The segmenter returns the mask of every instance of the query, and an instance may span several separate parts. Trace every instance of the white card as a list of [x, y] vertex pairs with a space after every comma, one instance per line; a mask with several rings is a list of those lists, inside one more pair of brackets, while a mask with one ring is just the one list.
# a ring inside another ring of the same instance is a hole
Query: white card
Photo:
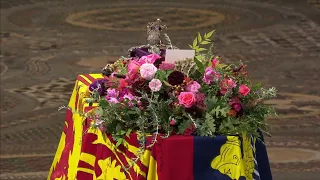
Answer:
[[189, 58], [194, 59], [195, 55], [195, 50], [185, 50], [175, 49], [177, 50], [171, 49], [167, 49], [166, 52], [165, 61], [169, 63], [174, 63], [178, 61], [185, 60], [183, 59]]

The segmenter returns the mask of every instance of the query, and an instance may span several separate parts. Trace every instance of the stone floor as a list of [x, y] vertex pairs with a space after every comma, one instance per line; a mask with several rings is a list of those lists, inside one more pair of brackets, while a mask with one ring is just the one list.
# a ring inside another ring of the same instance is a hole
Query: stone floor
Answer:
[[320, 58], [320, 0], [168, 0], [164, 1], [152, 0], [34, 0], [1, 0], [1, 118], [0, 179], [45, 179], [54, 155], [64, 122], [63, 112], [57, 112], [58, 106], [67, 104], [77, 74], [97, 72], [108, 62], [116, 60], [118, 56], [124, 55], [129, 47], [145, 43], [145, 23], [160, 17], [169, 28], [167, 32], [176, 46], [184, 49], [197, 32], [205, 32], [216, 28], [215, 40], [216, 44], [215, 52], [223, 56], [225, 61], [230, 62], [241, 60], [248, 64], [251, 77], [269, 86], [276, 86], [279, 91], [279, 98], [265, 103], [274, 104], [281, 116], [270, 119], [272, 138], [266, 138], [273, 173], [275, 180], [312, 180], [319, 179], [320, 171]]

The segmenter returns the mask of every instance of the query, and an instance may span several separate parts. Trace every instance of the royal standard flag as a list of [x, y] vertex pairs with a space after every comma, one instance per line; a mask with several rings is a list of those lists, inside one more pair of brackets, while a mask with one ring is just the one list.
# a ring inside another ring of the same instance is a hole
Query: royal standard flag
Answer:
[[[244, 134], [240, 136], [217, 136], [213, 138], [192, 136], [182, 136], [178, 135], [167, 138], [157, 138], [157, 141], [153, 147], [141, 152], [139, 142], [136, 133], [132, 133], [126, 140], [126, 143], [116, 148], [115, 143], [111, 136], [102, 132], [98, 129], [89, 129], [90, 123], [90, 119], [86, 119], [75, 112], [79, 112], [87, 113], [94, 110], [94, 106], [90, 107], [85, 101], [85, 97], [88, 96], [88, 86], [96, 80], [104, 78], [101, 74], [90, 74], [88, 75], [80, 75], [77, 80], [69, 105], [66, 115], [65, 127], [51, 168], [49, 173], [48, 180], [76, 180], [140, 180], [144, 179], [151, 180], [239, 180], [272, 180], [267, 154], [264, 144], [252, 137]], [[148, 146], [154, 137], [150, 136], [145, 142]]]

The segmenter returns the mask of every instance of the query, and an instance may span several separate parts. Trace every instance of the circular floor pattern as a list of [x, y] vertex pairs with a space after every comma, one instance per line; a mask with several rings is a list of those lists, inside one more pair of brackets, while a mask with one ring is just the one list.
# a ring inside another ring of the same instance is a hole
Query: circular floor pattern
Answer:
[[[225, 19], [224, 15], [213, 11], [200, 9], [179, 8], [161, 7], [122, 7], [120, 8], [114, 8], [88, 11], [76, 13], [71, 15], [66, 18], [66, 22], [76, 26], [98, 29], [121, 31], [143, 31], [146, 23], [146, 19], [154, 20], [158, 18], [163, 19], [170, 19], [170, 21], [165, 21], [166, 25], [172, 30], [177, 30], [196, 29], [213, 25], [221, 22]], [[185, 18], [180, 18], [183, 16]]]
[[2, 92], [1, 95], [1, 101], [0, 112], [4, 114], [8, 112], [13, 109], [19, 105], [21, 101], [18, 100], [12, 97], [7, 95], [7, 94]]
[[[222, 1], [218, 0], [213, 2], [200, 2], [196, 4], [193, 2], [141, 2], [137, 4], [129, 2], [118, 3], [113, 3], [97, 2], [84, 5], [80, 5], [68, 2], [62, 4], [58, 3], [49, 4], [45, 5], [41, 4], [13, 9], [9, 10], [4, 14], [8, 16], [4, 18], [8, 26], [14, 24], [16, 29], [27, 31], [34, 29], [45, 30], [51, 31], [55, 30], [66, 33], [76, 32], [89, 32], [85, 29], [78, 29], [77, 27], [100, 30], [99, 32], [105, 32], [109, 36], [114, 36], [114, 33], [137, 32], [145, 32], [146, 23], [160, 18], [168, 27], [169, 31], [177, 32], [177, 35], [188, 35], [192, 29], [205, 30], [216, 29], [220, 34], [263, 28], [280, 23], [285, 20], [283, 15], [287, 11], [280, 12], [276, 7], [268, 5], [248, 2], [241, 3], [233, 1]], [[20, 17], [24, 17], [22, 21]], [[132, 34], [127, 35], [132, 36]]]
[[320, 115], [320, 97], [318, 96], [302, 94], [290, 93], [278, 93], [278, 97], [270, 100], [264, 101], [265, 104], [273, 105], [276, 109], [279, 116], [275, 118], [286, 119], [297, 118]]
[[75, 63], [76, 65], [83, 66], [87, 67], [96, 68], [102, 69], [107, 64], [115, 61], [119, 59], [119, 57], [115, 56], [96, 56], [98, 57], [84, 58], [80, 59], [79, 61]]
[[299, 162], [305, 162], [313, 160], [313, 161], [320, 160], [320, 152], [318, 151], [305, 149], [293, 148], [273, 148], [270, 147], [266, 150], [268, 150], [268, 155], [271, 161], [275, 163], [280, 163]]

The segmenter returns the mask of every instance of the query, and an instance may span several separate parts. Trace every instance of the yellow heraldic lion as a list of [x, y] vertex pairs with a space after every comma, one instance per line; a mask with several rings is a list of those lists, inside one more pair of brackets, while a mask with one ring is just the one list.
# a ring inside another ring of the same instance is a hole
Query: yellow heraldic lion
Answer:
[[62, 177], [56, 178], [54, 179], [57, 180], [65, 180], [67, 178], [63, 175]]
[[227, 136], [227, 140], [225, 144], [221, 146], [220, 151], [220, 155], [216, 157], [215, 157], [211, 163], [211, 167], [216, 170], [220, 171], [220, 173], [227, 175], [232, 179], [236, 179], [237, 180], [242, 176], [246, 178], [246, 180], [252, 180], [252, 174], [254, 167], [254, 162], [253, 155], [250, 143], [250, 139], [245, 136], [244, 137], [243, 141], [247, 141], [242, 144], [245, 146], [249, 146], [250, 148], [246, 147], [242, 148], [245, 150], [243, 152], [244, 156], [242, 159], [241, 147], [241, 143], [239, 137], [235, 136]]
[[122, 180], [126, 180], [126, 177], [124, 173], [122, 172], [121, 171], [121, 167], [120, 165], [116, 166], [116, 160], [111, 161], [111, 157], [109, 157], [104, 160], [99, 160], [98, 163], [102, 171], [102, 173], [98, 178], [97, 176], [97, 180], [115, 180], [113, 179]]

